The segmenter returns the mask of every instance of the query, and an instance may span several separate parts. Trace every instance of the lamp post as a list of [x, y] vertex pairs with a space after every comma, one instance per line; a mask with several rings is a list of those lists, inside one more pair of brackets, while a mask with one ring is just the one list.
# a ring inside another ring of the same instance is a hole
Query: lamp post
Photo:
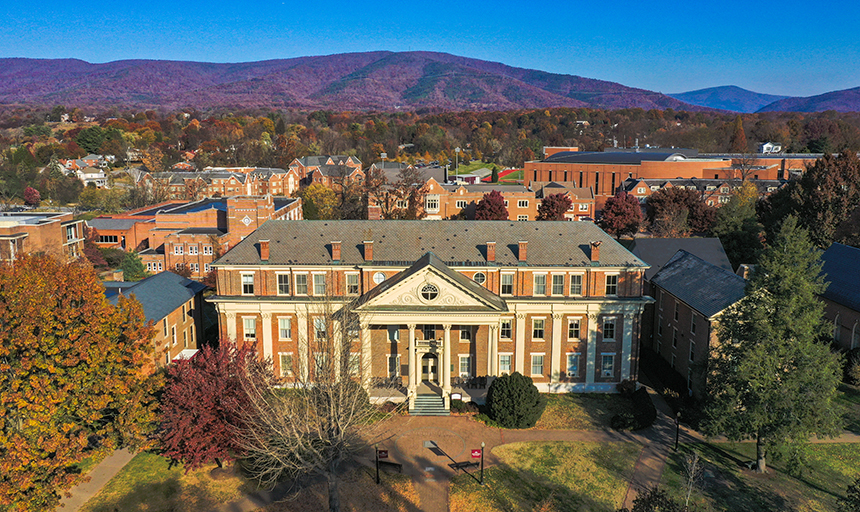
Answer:
[[375, 455], [376, 477], [376, 483], [380, 485], [379, 466], [379, 454], [378, 445], [374, 446], [375, 451]]
[[385, 161], [387, 157], [387, 153], [385, 152], [379, 153], [382, 160], [382, 166], [384, 170], [384, 167]]
[[456, 146], [455, 151], [455, 175], [459, 175], [458, 166], [458, 159], [459, 153], [461, 150], [461, 148]]
[[482, 441], [481, 446], [481, 474], [480, 483], [483, 487], [484, 483], [484, 460], [485, 442]]
[[676, 436], [674, 448], [676, 452], [678, 449], [679, 442], [680, 420], [681, 413], [679, 410], [676, 414], [675, 422], [676, 424]]

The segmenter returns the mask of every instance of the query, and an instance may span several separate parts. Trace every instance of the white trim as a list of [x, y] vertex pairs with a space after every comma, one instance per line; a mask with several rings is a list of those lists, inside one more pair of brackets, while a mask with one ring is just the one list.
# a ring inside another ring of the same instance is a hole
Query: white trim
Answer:
[[[544, 373], [543, 373], [546, 369], [546, 353], [545, 352], [541, 353], [530, 353], [530, 362], [529, 375], [533, 377], [545, 377]], [[541, 357], [541, 373], [534, 373], [534, 368], [535, 364], [534, 357]]]

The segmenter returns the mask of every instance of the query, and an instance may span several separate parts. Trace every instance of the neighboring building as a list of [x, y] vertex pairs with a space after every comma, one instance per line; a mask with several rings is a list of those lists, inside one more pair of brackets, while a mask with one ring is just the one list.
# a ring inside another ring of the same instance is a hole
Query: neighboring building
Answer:
[[645, 280], [649, 281], [679, 250], [683, 250], [698, 257], [711, 264], [730, 272], [734, 270], [718, 237], [691, 237], [689, 238], [635, 238], [630, 248], [632, 253], [651, 267], [645, 272]]
[[147, 321], [152, 321], [155, 331], [153, 339], [152, 368], [163, 366], [180, 357], [191, 357], [199, 348], [203, 333], [202, 312], [202, 292], [206, 289], [205, 285], [170, 272], [162, 272], [138, 282], [104, 282], [106, 297], [116, 306], [119, 296], [133, 297], [141, 303]]
[[586, 220], [595, 218], [595, 200], [593, 192], [590, 188], [578, 188], [574, 182], [563, 183], [551, 182], [547, 183], [537, 182], [532, 182], [531, 189], [535, 191], [536, 206], [540, 206], [540, 200], [550, 195], [558, 194], [562, 194], [571, 199], [571, 206], [564, 216], [568, 220]]
[[780, 143], [766, 142], [764, 143], [760, 143], [758, 147], [758, 153], [764, 154], [779, 153], [782, 151], [782, 146]]
[[104, 247], [116, 247], [124, 250], [137, 249], [147, 271], [154, 273], [166, 270], [176, 270], [179, 265], [186, 265], [191, 271], [192, 277], [198, 279], [205, 277], [211, 269], [210, 263], [268, 220], [277, 219], [299, 220], [303, 218], [300, 199], [267, 196], [240, 196], [185, 202], [168, 202], [117, 215], [98, 217], [89, 221], [88, 225], [98, 231], [97, 245]]
[[275, 371], [286, 379], [311, 372], [312, 340], [326, 333], [319, 317], [324, 307], [338, 308], [353, 300], [358, 322], [355, 365], [363, 371], [362, 380], [368, 387], [373, 378], [395, 378], [406, 386], [411, 407], [423, 380], [439, 386], [446, 409], [455, 379], [519, 372], [531, 376], [543, 392], [612, 392], [621, 380], [637, 380], [640, 319], [643, 306], [653, 300], [641, 293], [645, 264], [591, 222], [450, 222], [374, 221], [268, 221], [213, 264], [218, 271], [217, 295], [209, 299], [217, 305], [221, 337], [255, 343], [261, 356], [273, 358]]
[[669, 363], [674, 370], [686, 380], [689, 393], [698, 399], [704, 398], [706, 390], [706, 365], [711, 349], [717, 345], [716, 323], [724, 310], [744, 298], [746, 281], [729, 270], [714, 265], [681, 249], [650, 279], [655, 301], [653, 316], [654, 334], [650, 347]]
[[829, 284], [826, 290], [820, 297], [825, 305], [825, 317], [832, 327], [833, 342], [842, 350], [849, 350], [860, 347], [860, 249], [834, 242], [822, 255], [823, 266], [822, 273]]
[[92, 183], [96, 188], [105, 188], [107, 185], [107, 175], [101, 168], [91, 167], [87, 167], [75, 171], [75, 174], [84, 184], [86, 186]]
[[307, 185], [316, 182], [327, 182], [329, 186], [346, 178], [355, 179], [360, 174], [363, 180], [362, 162], [356, 156], [340, 155], [317, 155], [294, 159], [289, 165], [289, 170], [293, 171], [303, 183]]
[[47, 212], [33, 211], [31, 212], [0, 212], [0, 261], [13, 262], [20, 254], [45, 253], [64, 261], [74, 260], [82, 255], [84, 238], [83, 221], [73, 219], [72, 213], [60, 212]]
[[223, 197], [241, 195], [262, 195], [289, 196], [299, 189], [300, 177], [295, 171], [272, 168], [213, 168], [209, 167], [200, 172], [176, 171], [157, 173], [139, 173], [136, 182], [137, 186], [147, 189], [155, 195], [175, 200], [196, 200], [212, 197]]
[[[640, 203], [645, 204], [650, 195], [664, 188], [677, 188], [697, 191], [704, 202], [710, 206], [718, 207], [730, 201], [737, 189], [744, 183], [739, 180], [679, 179], [641, 179], [629, 178], [623, 182], [621, 186], [624, 191], [638, 199]], [[747, 181], [757, 187], [760, 198], [773, 193], [787, 184], [786, 180], [763, 180], [752, 178]]]

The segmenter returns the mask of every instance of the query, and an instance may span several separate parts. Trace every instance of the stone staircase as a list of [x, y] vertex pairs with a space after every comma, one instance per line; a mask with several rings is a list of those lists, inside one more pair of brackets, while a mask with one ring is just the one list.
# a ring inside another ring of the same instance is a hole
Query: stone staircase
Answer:
[[410, 412], [411, 415], [420, 416], [446, 416], [450, 415], [450, 411], [444, 408], [444, 401], [441, 396], [434, 394], [417, 394], [415, 400], [415, 406]]

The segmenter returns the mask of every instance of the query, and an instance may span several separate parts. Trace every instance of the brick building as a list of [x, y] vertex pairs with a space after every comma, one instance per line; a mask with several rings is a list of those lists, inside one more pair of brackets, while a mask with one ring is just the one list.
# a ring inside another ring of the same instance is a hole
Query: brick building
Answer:
[[13, 262], [19, 254], [45, 253], [64, 261], [74, 260], [82, 255], [84, 238], [83, 221], [73, 219], [73, 214], [64, 212], [0, 212], [0, 261]]
[[640, 319], [643, 306], [653, 300], [641, 292], [645, 264], [591, 222], [551, 222], [529, 223], [491, 221], [435, 222], [385, 221], [269, 221], [213, 264], [218, 271], [217, 295], [211, 298], [218, 310], [221, 336], [256, 344], [260, 355], [273, 358], [275, 371], [288, 380], [297, 375], [312, 377], [315, 339], [325, 338], [327, 328], [321, 319], [323, 307], [338, 309], [351, 302], [358, 317], [353, 339], [355, 368], [360, 368], [365, 386], [375, 378], [393, 378], [404, 385], [411, 406], [424, 382], [447, 408], [453, 383], [458, 379], [518, 372], [531, 376], [540, 390], [552, 392], [585, 391], [612, 392], [621, 380], [637, 380]]
[[[643, 205], [651, 194], [665, 188], [677, 188], [697, 191], [705, 203], [711, 206], [718, 207], [728, 202], [742, 184], [740, 180], [717, 180], [692, 178], [686, 179], [643, 179], [629, 178], [620, 185], [627, 193], [637, 198]], [[769, 180], [751, 179], [747, 181], [757, 187], [760, 197], [771, 194], [783, 187], [788, 182], [784, 180]]]
[[162, 272], [138, 282], [105, 282], [105, 295], [116, 306], [119, 296], [133, 297], [141, 303], [147, 321], [152, 321], [155, 329], [153, 340], [152, 367], [162, 366], [179, 357], [188, 357], [199, 350], [203, 332], [202, 306], [202, 292], [207, 288], [200, 283], [182, 277], [170, 272]]
[[842, 244], [835, 243], [826, 250], [822, 256], [823, 265], [822, 272], [829, 284], [826, 290], [819, 298], [825, 303], [825, 319], [831, 324], [834, 342], [841, 350], [849, 350], [860, 347], [860, 249]]
[[650, 280], [655, 300], [653, 322], [654, 330], [651, 348], [670, 364], [673, 369], [686, 380], [689, 393], [700, 400], [706, 395], [706, 364], [711, 349], [717, 345], [716, 327], [720, 314], [727, 308], [742, 299], [745, 294], [746, 280], [728, 270], [711, 264], [704, 260], [680, 249]]

